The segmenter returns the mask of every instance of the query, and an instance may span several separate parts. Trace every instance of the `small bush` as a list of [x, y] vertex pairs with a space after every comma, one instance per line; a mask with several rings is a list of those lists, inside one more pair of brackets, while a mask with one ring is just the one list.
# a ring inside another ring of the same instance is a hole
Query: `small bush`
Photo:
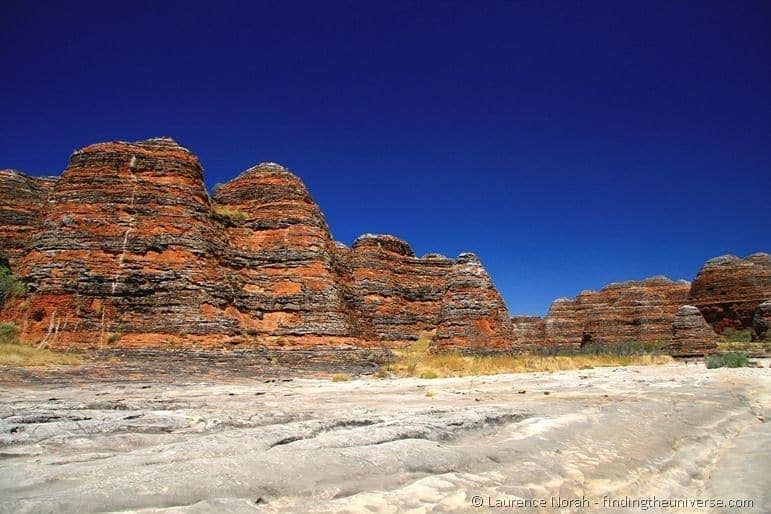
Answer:
[[6, 266], [0, 266], [0, 304], [4, 303], [5, 301], [15, 297], [20, 296], [26, 293], [26, 289], [23, 283], [20, 282], [11, 272]]
[[432, 371], [428, 370], [430, 371], [425, 371], [420, 374], [419, 378], [424, 379], [435, 379], [439, 377], [439, 376], [436, 372]]
[[721, 334], [725, 341], [729, 342], [748, 343], [752, 341], [750, 328], [740, 329], [736, 329], [729, 327], [723, 330]]
[[746, 354], [742, 352], [727, 352], [729, 353], [710, 355], [705, 358], [705, 364], [708, 369], [712, 369], [724, 367], [730, 368], [749, 367], [754, 367], [757, 365], [752, 361], [750, 361]]
[[120, 339], [122, 334], [118, 333], [111, 333], [107, 338], [106, 342], [109, 344], [113, 344], [117, 343]]
[[333, 382], [346, 382], [350, 380], [350, 376], [348, 374], [342, 373], [337, 373], [332, 375], [331, 374], [330, 380]]
[[18, 341], [19, 330], [14, 323], [6, 322], [2, 322], [0, 325], [0, 344], [16, 344]]
[[213, 215], [215, 219], [227, 225], [237, 225], [242, 223], [248, 219], [248, 214], [240, 210], [227, 207], [214, 207], [213, 211]]

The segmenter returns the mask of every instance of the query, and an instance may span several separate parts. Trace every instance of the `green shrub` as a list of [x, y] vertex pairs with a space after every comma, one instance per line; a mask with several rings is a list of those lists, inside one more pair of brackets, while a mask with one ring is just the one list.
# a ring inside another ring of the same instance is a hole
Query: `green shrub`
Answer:
[[742, 352], [727, 352], [729, 353], [710, 355], [705, 358], [705, 364], [708, 369], [711, 369], [725, 367], [729, 368], [750, 367], [754, 367], [757, 365], [752, 361], [750, 361], [746, 354]]
[[18, 341], [18, 337], [19, 331], [17, 327], [14, 323], [6, 322], [2, 322], [0, 325], [0, 344], [16, 344]]
[[740, 329], [736, 329], [729, 327], [722, 331], [721, 335], [726, 341], [731, 342], [750, 343], [752, 339], [751, 338], [751, 328]]
[[20, 296], [26, 293], [26, 289], [23, 283], [20, 282], [11, 272], [6, 266], [0, 266], [0, 304], [4, 303], [7, 300], [17, 296]]

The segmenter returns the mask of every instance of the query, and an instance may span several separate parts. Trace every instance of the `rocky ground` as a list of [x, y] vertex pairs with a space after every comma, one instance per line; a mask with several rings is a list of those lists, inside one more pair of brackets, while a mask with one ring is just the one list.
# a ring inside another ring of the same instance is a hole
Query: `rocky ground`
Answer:
[[[611, 511], [605, 501], [648, 499], [710, 502], [718, 498], [752, 500], [755, 509], [686, 506], [649, 511], [678, 512], [768, 512], [771, 506], [771, 430], [765, 421], [771, 413], [771, 370], [767, 368], [706, 370], [702, 363], [678, 363], [655, 367], [599, 368], [578, 371], [427, 380], [361, 378], [342, 383], [306, 375], [267, 374], [259, 366], [236, 372], [226, 365], [214, 373], [159, 358], [150, 374], [133, 373], [120, 365], [85, 368], [86, 372], [3, 373], [0, 388], [0, 512], [356, 512]], [[539, 509], [518, 508], [517, 502], [547, 503]], [[575, 509], [565, 503], [583, 498], [587, 502]], [[638, 512], [641, 508], [628, 507], [617, 512]]]

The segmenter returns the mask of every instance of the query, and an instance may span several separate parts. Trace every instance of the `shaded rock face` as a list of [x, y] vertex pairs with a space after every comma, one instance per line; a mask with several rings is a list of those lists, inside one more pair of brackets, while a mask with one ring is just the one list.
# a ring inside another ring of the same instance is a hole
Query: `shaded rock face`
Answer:
[[694, 306], [684, 305], [679, 308], [675, 316], [672, 326], [672, 343], [667, 346], [667, 350], [674, 355], [689, 355], [694, 354], [699, 355], [714, 350], [717, 346], [717, 335], [706, 322], [698, 308]]
[[753, 318], [752, 336], [753, 340], [763, 341], [767, 341], [771, 340], [771, 299], [758, 305], [754, 313]]
[[706, 320], [716, 332], [721, 333], [725, 328], [744, 329], [752, 327], [754, 313], [759, 304], [771, 298], [771, 256], [766, 253], [756, 253], [742, 259], [732, 255], [720, 256], [707, 261], [694, 279], [690, 292], [689, 303], [698, 307]]
[[32, 177], [14, 170], [0, 170], [0, 255], [4, 255], [12, 269], [16, 267], [19, 259], [23, 254], [31, 236], [38, 228], [41, 212], [46, 207], [46, 200], [54, 186], [57, 179], [53, 177], [42, 178]]
[[437, 350], [453, 349], [466, 350], [477, 353], [488, 351], [507, 351], [511, 349], [512, 327], [509, 314], [500, 295], [493, 285], [490, 278], [475, 254], [464, 253], [457, 258], [448, 276], [445, 294], [443, 299], [437, 336]]
[[169, 138], [142, 141], [101, 143], [76, 151], [59, 181], [38, 180], [16, 174], [9, 176], [6, 197], [17, 187], [24, 193], [23, 216], [4, 214], [2, 229], [18, 257], [18, 272], [30, 289], [27, 300], [6, 308], [2, 318], [17, 320], [27, 340], [46, 338], [51, 345], [194, 346], [249, 343], [289, 349], [373, 347], [385, 343], [399, 345], [416, 339], [424, 332], [436, 333], [437, 347], [503, 350], [510, 345], [511, 325], [505, 305], [478, 259], [470, 253], [451, 260], [435, 253], [418, 259], [408, 244], [392, 236], [365, 234], [350, 247], [334, 242], [320, 209], [298, 177], [276, 163], [260, 163], [215, 190], [212, 200], [203, 186], [202, 169], [196, 157]]
[[544, 336], [546, 344], [569, 348], [578, 348], [591, 344], [612, 344], [632, 341], [646, 343], [669, 342], [672, 336], [672, 324], [679, 307], [686, 301], [690, 285], [683, 281], [672, 281], [663, 277], [654, 277], [645, 280], [611, 284], [598, 291], [584, 291], [573, 299], [559, 299], [554, 302], [544, 320]]
[[513, 316], [511, 319], [513, 337], [512, 338], [514, 347], [519, 348], [536, 348], [542, 345], [545, 337], [545, 327], [543, 318], [536, 316], [531, 316], [522, 315], [518, 316]]

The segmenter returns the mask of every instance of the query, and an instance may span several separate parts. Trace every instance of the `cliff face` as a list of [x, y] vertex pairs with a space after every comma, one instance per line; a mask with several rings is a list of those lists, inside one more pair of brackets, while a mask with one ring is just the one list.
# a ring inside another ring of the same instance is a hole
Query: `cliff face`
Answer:
[[35, 179], [16, 173], [0, 174], [0, 194], [21, 199], [3, 212], [1, 234], [30, 293], [25, 301], [6, 309], [2, 317], [18, 321], [27, 340], [47, 338], [48, 344], [173, 346], [251, 343], [279, 347], [363, 347], [406, 344], [425, 332], [436, 331], [438, 347], [463, 349], [470, 343], [484, 350], [506, 350], [510, 344], [511, 327], [506, 308], [478, 259], [467, 253], [454, 260], [435, 255], [416, 258], [408, 244], [391, 236], [362, 235], [350, 249], [333, 241], [320, 209], [298, 177], [275, 163], [260, 163], [217, 189], [211, 200], [204, 187], [198, 158], [169, 138], [159, 138], [132, 143], [118, 142], [96, 144], [75, 152], [59, 181]]
[[332, 336], [354, 336], [350, 316], [333, 260], [333, 243], [322, 213], [300, 180], [286, 169], [274, 163], [261, 163], [216, 190], [213, 198], [215, 215], [223, 222], [228, 252], [222, 263], [228, 270], [228, 280], [236, 287], [233, 301], [224, 307], [224, 313], [236, 317], [240, 326], [252, 335], [298, 336], [307, 335]]
[[721, 333], [725, 328], [744, 329], [752, 326], [754, 313], [759, 304], [771, 298], [771, 255], [764, 253], [756, 253], [743, 259], [730, 255], [717, 257], [707, 261], [697, 275], [692, 284], [689, 303], [699, 308], [704, 317], [717, 333]]
[[511, 349], [513, 334], [511, 320], [502, 299], [476, 255], [469, 253], [464, 253], [457, 258], [447, 278], [447, 289], [443, 300], [437, 337], [437, 348], [441, 350], [453, 349], [466, 350], [477, 353], [483, 353], [489, 351], [507, 351]]
[[392, 236], [367, 234], [356, 239], [350, 250], [342, 248], [338, 250], [341, 266], [347, 270], [348, 276], [347, 284], [350, 301], [357, 313], [366, 321], [363, 329], [376, 338], [387, 341], [404, 341], [414, 339], [416, 335], [437, 329], [440, 319], [441, 305], [447, 289], [447, 276], [454, 265], [454, 260], [443, 258], [417, 259], [408, 244]]
[[226, 303], [229, 290], [217, 262], [217, 255], [222, 252], [218, 229], [212, 219], [210, 202], [202, 182], [202, 170], [195, 156], [169, 139], [154, 139], [135, 143], [106, 143], [93, 145], [74, 152], [68, 166], [51, 192], [37, 232], [31, 236], [26, 256], [20, 260], [20, 271], [30, 291], [27, 331], [41, 333], [51, 326], [57, 327], [63, 342], [101, 343], [113, 334], [128, 336], [145, 335], [152, 344], [152, 334], [165, 333], [221, 334], [235, 331], [234, 323], [226, 319], [211, 320], [201, 314], [202, 305]]
[[42, 178], [32, 177], [14, 170], [0, 170], [0, 254], [8, 259], [10, 266], [15, 270], [19, 259], [23, 254], [31, 236], [37, 229], [41, 213], [46, 205], [46, 200], [56, 182], [56, 177]]
[[753, 327], [755, 339], [768, 338], [768, 301], [771, 297], [771, 257], [757, 253], [742, 260], [731, 256], [708, 260], [691, 285], [660, 278], [614, 284], [553, 303], [546, 317], [509, 317], [506, 307], [477, 256], [467, 253], [452, 259], [434, 253], [417, 258], [408, 243], [392, 236], [364, 234], [349, 248], [333, 240], [322, 213], [299, 178], [277, 163], [260, 163], [217, 189], [211, 199], [204, 187], [201, 165], [193, 154], [169, 138], [158, 138], [133, 143], [117, 142], [95, 144], [75, 152], [60, 178], [35, 178], [11, 170], [0, 170], [0, 253], [28, 286], [29, 297], [4, 307], [0, 317], [18, 322], [27, 341], [45, 339], [50, 345], [195, 346], [248, 343], [280, 348], [360, 348], [405, 345], [427, 331], [435, 335], [435, 349], [483, 352], [531, 349], [544, 345], [577, 348], [587, 344], [610, 344], [631, 341], [669, 343], [673, 353], [701, 352], [714, 347], [714, 329]]
[[672, 343], [667, 346], [667, 350], [671, 353], [678, 355], [699, 355], [712, 350], [716, 347], [717, 335], [705, 321], [698, 308], [692, 306], [687, 305], [679, 307], [672, 325]]
[[631, 341], [646, 342], [669, 342], [672, 336], [672, 324], [679, 307], [684, 304], [690, 290], [687, 282], [677, 282], [661, 277], [654, 277], [645, 280], [611, 284], [598, 291], [584, 291], [574, 299], [559, 299], [554, 302], [544, 320], [544, 339], [549, 344], [564, 347], [579, 347], [589, 344], [607, 344]]
[[545, 343], [545, 325], [543, 317], [520, 315], [511, 318], [513, 338], [512, 338], [514, 347], [524, 349], [537, 348]]
[[765, 341], [771, 340], [771, 299], [758, 305], [753, 316], [753, 321], [752, 334], [754, 340]]

